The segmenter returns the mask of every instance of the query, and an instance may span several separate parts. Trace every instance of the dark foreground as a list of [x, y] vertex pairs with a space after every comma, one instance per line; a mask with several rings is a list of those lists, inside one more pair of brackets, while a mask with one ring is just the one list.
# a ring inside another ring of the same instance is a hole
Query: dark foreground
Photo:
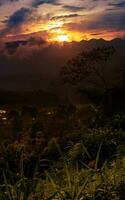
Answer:
[[2, 107], [0, 111], [0, 139], [1, 143], [0, 152], [0, 200], [47, 200], [51, 199], [56, 200], [109, 200], [123, 200], [125, 193], [125, 116], [124, 111], [112, 114], [112, 116], [106, 116], [100, 108], [94, 105], [90, 104], [79, 105], [75, 106], [71, 104], [63, 105], [43, 107], [30, 106]]

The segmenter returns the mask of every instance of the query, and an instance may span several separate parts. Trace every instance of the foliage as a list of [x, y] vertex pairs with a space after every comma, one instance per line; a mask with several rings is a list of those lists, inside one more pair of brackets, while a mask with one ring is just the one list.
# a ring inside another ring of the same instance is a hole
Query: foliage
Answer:
[[0, 156], [0, 200], [81, 200], [108, 200], [112, 199], [117, 200], [123, 200], [125, 191], [124, 192], [125, 178], [125, 143], [124, 120], [124, 110], [120, 112], [114, 113], [109, 119], [102, 111], [102, 107], [91, 104], [87, 104], [74, 106], [72, 105], [60, 105], [49, 110], [48, 108], [41, 111], [31, 113], [31, 115], [25, 113], [25, 117], [19, 112], [23, 109], [17, 109], [17, 112], [8, 112], [9, 114], [7, 120], [2, 124], [4, 133], [10, 129], [13, 133], [15, 126], [13, 122], [17, 120], [21, 121], [22, 127], [11, 137], [1, 137]]
[[63, 67], [61, 73], [64, 80], [64, 81], [68, 82], [72, 84], [77, 84], [77, 83], [82, 81], [85, 79], [86, 79], [93, 84], [97, 83], [97, 80], [95, 83], [91, 76], [92, 73], [94, 78], [94, 75], [100, 80], [102, 85], [105, 88], [103, 89], [107, 89], [108, 85], [107, 84], [105, 71], [106, 69], [106, 65], [109, 60], [114, 53], [115, 51], [114, 47], [110, 46], [103, 46], [105, 47], [101, 47], [95, 48], [89, 51], [84, 51], [71, 60], [68, 61], [67, 65]]

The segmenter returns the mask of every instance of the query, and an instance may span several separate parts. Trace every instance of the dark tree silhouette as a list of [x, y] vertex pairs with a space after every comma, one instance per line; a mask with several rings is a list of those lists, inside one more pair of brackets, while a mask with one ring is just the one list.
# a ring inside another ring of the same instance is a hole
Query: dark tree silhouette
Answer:
[[108, 63], [111, 57], [115, 52], [115, 51], [114, 47], [110, 46], [103, 46], [105, 47], [100, 47], [93, 49], [90, 51], [84, 51], [76, 56], [76, 57], [72, 59], [67, 62], [66, 66], [63, 67], [61, 71], [61, 74], [64, 82], [73, 84], [74, 85], [75, 85], [85, 80], [92, 84], [96, 85], [97, 87], [99, 80], [105, 91], [106, 90], [108, 89], [112, 86], [108, 85], [106, 74], [105, 75], [106, 66]]
[[109, 62], [111, 58], [115, 52], [115, 48], [111, 46], [105, 46], [101, 47], [95, 48], [89, 51], [84, 51], [76, 56], [76, 57], [68, 61], [66, 65], [62, 68], [61, 73], [62, 78], [65, 83], [69, 83], [73, 85], [77, 85], [82, 83], [83, 87], [83, 91], [84, 93], [84, 89], [88, 88], [88, 89], [92, 88], [101, 90], [101, 91], [103, 95], [103, 102], [105, 102], [107, 104], [111, 104], [110, 93], [113, 87], [113, 84], [111, 84], [111, 78], [112, 77], [108, 78], [109, 72], [110, 74], [108, 67], [110, 62]]

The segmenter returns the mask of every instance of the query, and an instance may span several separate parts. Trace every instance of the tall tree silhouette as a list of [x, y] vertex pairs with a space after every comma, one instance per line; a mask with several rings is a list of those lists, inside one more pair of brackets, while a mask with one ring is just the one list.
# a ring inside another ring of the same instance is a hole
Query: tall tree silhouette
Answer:
[[109, 73], [109, 68], [107, 72], [107, 66], [109, 66], [109, 62], [111, 58], [115, 52], [115, 48], [111, 46], [104, 46], [102, 47], [95, 48], [89, 51], [84, 51], [79, 54], [74, 58], [68, 61], [66, 65], [66, 66], [63, 67], [61, 71], [61, 75], [62, 77], [64, 82], [69, 83], [73, 85], [77, 85], [83, 83], [83, 84], [85, 87], [89, 87], [91, 84], [91, 87], [100, 89], [102, 91], [104, 99], [105, 99], [106, 103], [108, 103], [109, 99], [109, 90], [110, 92], [113, 86], [108, 79], [107, 75], [109, 75], [107, 73]]

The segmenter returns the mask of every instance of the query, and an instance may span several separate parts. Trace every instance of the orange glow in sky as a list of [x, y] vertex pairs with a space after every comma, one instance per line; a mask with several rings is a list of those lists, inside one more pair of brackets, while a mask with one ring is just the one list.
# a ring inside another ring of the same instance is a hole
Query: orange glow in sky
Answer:
[[70, 1], [62, 0], [22, 0], [24, 1], [18, 0], [14, 1], [8, 0], [2, 0], [0, 4], [0, 37], [6, 38], [7, 37], [16, 37], [20, 35], [26, 35], [31, 34], [40, 33], [42, 39], [52, 42], [67, 42], [84, 40], [88, 40], [94, 38], [112, 39], [116, 37], [125, 36], [125, 25], [124, 21], [125, 15], [124, 8], [124, 3], [120, 3], [122, 0], [110, 0], [106, 0], [108, 1], [102, 0], [98, 1], [88, 0], [80, 1], [82, 0], [68, 0]]
[[55, 41], [60, 42], [69, 42], [70, 40], [69, 36], [67, 35], [59, 35], [55, 38], [52, 38], [53, 42], [55, 39]]

